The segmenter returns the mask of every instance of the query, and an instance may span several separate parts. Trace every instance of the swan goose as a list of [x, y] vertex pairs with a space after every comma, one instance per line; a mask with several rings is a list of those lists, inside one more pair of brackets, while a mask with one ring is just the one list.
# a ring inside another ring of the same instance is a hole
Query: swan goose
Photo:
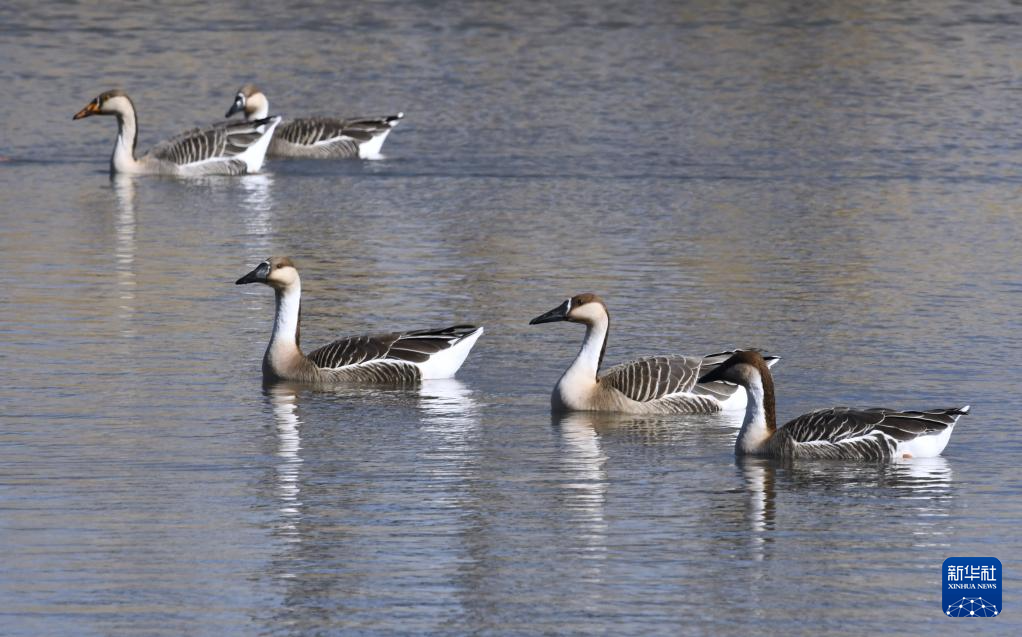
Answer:
[[[587, 327], [583, 344], [575, 360], [562, 375], [552, 392], [551, 405], [554, 412], [584, 411], [647, 414], [712, 413], [727, 409], [739, 409], [745, 406], [745, 392], [735, 385], [721, 382], [697, 385], [697, 378], [728, 358], [733, 351], [701, 357], [693, 357], [676, 355], [648, 357], [621, 364], [606, 371], [602, 376], [598, 375], [605, 354], [609, 324], [609, 313], [602, 299], [590, 292], [571, 297], [555, 308], [531, 320], [530, 325], [560, 321], [582, 323]], [[771, 356], [767, 359], [773, 364], [780, 358]]]
[[280, 117], [261, 118], [246, 122], [191, 130], [161, 143], [140, 158], [135, 157], [138, 133], [137, 115], [133, 102], [125, 92], [115, 89], [100, 94], [72, 117], [76, 120], [96, 115], [117, 116], [118, 133], [110, 163], [110, 173], [191, 176], [214, 175], [234, 175], [258, 172], [262, 166], [266, 151], [275, 128], [280, 123]]
[[860, 408], [836, 407], [817, 410], [795, 418], [779, 428], [776, 424], [774, 386], [768, 366], [757, 352], [738, 352], [713, 370], [700, 377], [699, 382], [727, 381], [746, 387], [749, 397], [746, 414], [735, 444], [736, 455], [753, 455], [786, 458], [837, 458], [867, 460], [937, 456], [944, 450], [959, 416], [969, 413], [969, 406], [918, 411], [900, 411], [884, 408]]
[[[388, 134], [404, 115], [399, 113], [391, 116], [343, 119], [314, 117], [294, 119], [283, 124], [276, 130], [268, 150], [268, 156], [275, 158], [318, 158], [322, 159], [353, 158], [371, 159], [379, 157], [382, 146]], [[225, 118], [243, 111], [246, 121], [255, 121], [266, 117], [269, 111], [268, 101], [264, 93], [252, 84], [246, 84], [240, 88]]]
[[266, 381], [292, 381], [315, 384], [350, 382], [389, 384], [413, 383], [421, 380], [451, 378], [460, 367], [476, 341], [483, 332], [483, 328], [470, 325], [456, 325], [441, 329], [363, 335], [343, 338], [306, 354], [300, 350], [300, 317], [301, 283], [298, 270], [288, 257], [271, 257], [237, 280], [236, 284], [262, 283], [275, 289], [276, 309], [272, 334], [263, 358], [262, 369]]

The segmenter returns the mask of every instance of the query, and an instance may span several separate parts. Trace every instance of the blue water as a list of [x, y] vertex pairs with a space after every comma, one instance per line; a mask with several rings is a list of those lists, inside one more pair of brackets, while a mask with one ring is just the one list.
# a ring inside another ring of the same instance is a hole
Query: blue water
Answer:
[[[1017, 633], [1020, 502], [1020, 371], [1022, 133], [1017, 125], [1020, 8], [1008, 3], [593, 3], [364, 3], [353, 7], [116, 3], [88, 5], [15, 2], [0, 7], [0, 81], [5, 124], [0, 146], [0, 556], [0, 617], [5, 635], [616, 634], [804, 635]], [[600, 293], [613, 315], [607, 364], [650, 353], [709, 353], [733, 346], [758, 346], [784, 357], [775, 369], [780, 419], [833, 404], [927, 407], [971, 403], [942, 458], [892, 464], [735, 462], [732, 446], [740, 416], [550, 418], [549, 392], [583, 338], [575, 324], [527, 326], [528, 320], [584, 290]], [[72, 122], [70, 116], [101, 91], [120, 85], [139, 106], [142, 150], [185, 128], [218, 120], [245, 81], [257, 81], [283, 115], [406, 115], [376, 162], [270, 162], [264, 175], [234, 179], [109, 181], [106, 171], [116, 125], [104, 117]], [[269, 254], [292, 255], [304, 279], [303, 343], [308, 350], [344, 334], [478, 322], [487, 330], [456, 379], [409, 390], [262, 388], [259, 363], [272, 321], [272, 293], [232, 283]], [[993, 620], [950, 620], [941, 612], [941, 562], [955, 555], [993, 555], [1005, 565], [1004, 614]]]

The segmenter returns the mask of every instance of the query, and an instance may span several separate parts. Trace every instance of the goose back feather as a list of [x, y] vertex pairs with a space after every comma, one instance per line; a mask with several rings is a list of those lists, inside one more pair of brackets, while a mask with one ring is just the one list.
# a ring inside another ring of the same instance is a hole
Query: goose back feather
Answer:
[[340, 119], [328, 118], [302, 118], [288, 121], [278, 128], [267, 153], [272, 157], [321, 158], [349, 158], [358, 157], [363, 154], [363, 146], [373, 146], [380, 147], [388, 133], [404, 115], [403, 114], [377, 118]]
[[902, 411], [886, 408], [865, 408], [833, 407], [813, 411], [795, 418], [776, 431], [771, 444], [781, 455], [795, 457], [838, 458], [868, 460], [878, 460], [898, 456], [899, 445], [927, 436], [937, 437], [949, 432], [960, 416], [968, 412], [968, 407], [958, 407], [920, 411]]
[[422, 363], [428, 361], [431, 355], [449, 348], [463, 338], [467, 336], [479, 328], [471, 325], [458, 325], [439, 329], [431, 329], [356, 336], [339, 339], [308, 354], [308, 358], [321, 369], [333, 369], [386, 359], [406, 363]]
[[249, 172], [249, 165], [241, 156], [258, 144], [267, 131], [267, 127], [275, 126], [280, 117], [271, 117], [249, 122], [244, 121], [205, 128], [196, 128], [182, 133], [155, 146], [147, 155], [165, 161], [178, 165], [182, 171], [199, 173], [203, 164], [213, 164], [208, 166], [211, 173], [220, 174], [244, 174]]

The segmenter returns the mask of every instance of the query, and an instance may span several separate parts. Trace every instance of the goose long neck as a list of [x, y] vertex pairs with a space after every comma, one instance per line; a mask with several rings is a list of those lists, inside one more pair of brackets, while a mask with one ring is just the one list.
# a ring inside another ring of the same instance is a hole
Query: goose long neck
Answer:
[[301, 289], [300, 280], [296, 280], [285, 288], [275, 290], [276, 310], [273, 330], [266, 354], [267, 358], [279, 360], [291, 356], [297, 355], [301, 356], [300, 343], [300, 311]]
[[761, 381], [763, 389], [763, 407], [766, 425], [768, 431], [771, 435], [777, 431], [776, 422], [775, 399], [774, 386], [770, 372], [765, 367], [761, 372]]
[[774, 388], [772, 379], [768, 370], [764, 369], [753, 376], [746, 388], [748, 399], [746, 414], [736, 442], [736, 447], [739, 452], [750, 454], [758, 454], [769, 441], [776, 431], [776, 422]]
[[138, 128], [136, 112], [133, 107], [117, 111], [118, 133], [111, 161], [111, 168], [113, 172], [131, 172], [137, 164], [135, 152], [137, 144]]
[[597, 376], [605, 353], [609, 326], [609, 316], [606, 314], [598, 319], [586, 324], [586, 332], [582, 346], [575, 360], [564, 376], [593, 383], [597, 382]]

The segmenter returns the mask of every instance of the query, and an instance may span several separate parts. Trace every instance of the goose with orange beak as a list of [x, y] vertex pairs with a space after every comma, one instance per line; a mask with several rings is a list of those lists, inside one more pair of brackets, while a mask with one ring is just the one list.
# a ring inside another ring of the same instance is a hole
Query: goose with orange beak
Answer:
[[134, 104], [128, 95], [116, 89], [101, 93], [73, 116], [74, 120], [95, 116], [115, 116], [118, 124], [118, 132], [110, 162], [110, 171], [117, 174], [193, 176], [214, 175], [235, 175], [259, 172], [274, 130], [280, 121], [280, 117], [269, 117], [252, 121], [188, 131], [159, 144], [143, 156], [137, 158], [138, 119]]

